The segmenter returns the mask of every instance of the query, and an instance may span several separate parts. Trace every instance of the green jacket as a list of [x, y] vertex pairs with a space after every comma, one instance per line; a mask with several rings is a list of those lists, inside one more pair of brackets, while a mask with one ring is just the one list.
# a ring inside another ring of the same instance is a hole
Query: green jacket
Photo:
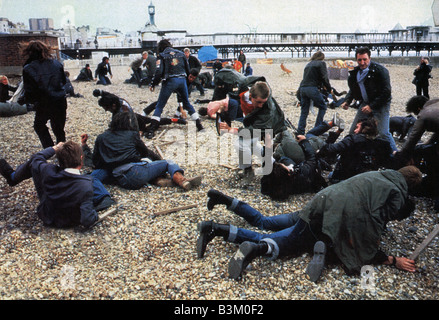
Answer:
[[381, 236], [388, 221], [395, 220], [398, 212], [403, 208], [408, 196], [408, 186], [402, 174], [393, 170], [384, 170], [363, 173], [329, 187], [316, 194], [300, 213], [300, 218], [309, 223], [313, 232], [317, 234], [321, 232], [331, 239], [334, 251], [349, 272], [359, 272], [362, 266], [370, 263], [378, 252]]
[[[265, 134], [264, 129], [273, 129], [273, 136], [287, 129], [284, 113], [274, 98], [270, 94], [269, 98], [262, 108], [258, 108], [246, 116], [245, 116], [243, 121], [245, 128], [251, 131], [255, 129], [260, 129], [263, 136]], [[258, 81], [266, 81], [264, 77], [253, 76], [249, 76], [242, 80], [240, 84], [240, 92], [246, 90]], [[239, 101], [239, 97], [237, 100]]]

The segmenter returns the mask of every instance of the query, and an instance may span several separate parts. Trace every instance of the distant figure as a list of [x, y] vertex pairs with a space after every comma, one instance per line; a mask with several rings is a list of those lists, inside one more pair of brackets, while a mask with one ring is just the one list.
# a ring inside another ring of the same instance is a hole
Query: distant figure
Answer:
[[247, 64], [244, 74], [245, 76], [249, 76], [253, 75], [253, 69], [250, 65], [250, 63], [247, 63]]
[[299, 134], [305, 134], [307, 119], [312, 101], [319, 110], [315, 122], [315, 127], [323, 123], [323, 120], [327, 109], [327, 105], [319, 89], [322, 85], [327, 91], [331, 91], [331, 87], [328, 76], [326, 63], [323, 61], [325, 57], [324, 52], [318, 51], [311, 56], [311, 60], [305, 67], [302, 81], [299, 88], [300, 93], [301, 112], [297, 130]]
[[[200, 61], [194, 56], [193, 57], [190, 53], [190, 49], [185, 47], [184, 52], [184, 53], [187, 59], [188, 59], [189, 67], [190, 70], [194, 69], [198, 70], [198, 73], [200, 73], [202, 68]], [[200, 93], [201, 96], [204, 96], [205, 92], [205, 90], [199, 79], [195, 79], [189, 86], [188, 84], [188, 93], [190, 97], [190, 95], [193, 89], [194, 85]]]
[[9, 91], [15, 92], [17, 89], [17, 87], [14, 87], [9, 84], [8, 79], [7, 77], [2, 75], [1, 77], [0, 75], [0, 102], [5, 102], [12, 98], [13, 97], [9, 95]]
[[416, 87], [416, 94], [419, 95], [423, 95], [429, 99], [430, 98], [429, 93], [429, 80], [431, 77], [432, 66], [430, 65], [429, 64], [429, 58], [427, 57], [422, 57], [421, 60], [420, 65], [415, 69], [414, 74], [415, 77], [413, 81]]
[[67, 104], [65, 88], [67, 81], [63, 66], [59, 61], [52, 59], [51, 48], [42, 41], [32, 40], [23, 51], [23, 55], [28, 58], [23, 69], [23, 81], [26, 103], [34, 104], [35, 113], [34, 128], [44, 148], [55, 146], [46, 124], [50, 120], [51, 127], [58, 143], [66, 141], [64, 126], [65, 128]]
[[233, 67], [237, 72], [241, 72], [241, 70], [243, 66], [241, 62], [239, 60], [235, 59], [234, 58]]
[[103, 57], [101, 63], [99, 63], [95, 72], [95, 76], [98, 80], [97, 84], [108, 85], [112, 84], [111, 83], [110, 79], [108, 78], [107, 74], [109, 74], [111, 78], [113, 77], [109, 60], [111, 60], [107, 57]]
[[75, 81], [92, 81], [96, 80], [93, 76], [93, 74], [90, 68], [90, 64], [86, 64], [84, 68], [82, 69], [81, 70]]
[[246, 64], [246, 57], [242, 50], [241, 50], [239, 55], [238, 57], [238, 61], [241, 62], [242, 66], [242, 73], [244, 73], [245, 69], [244, 71], [244, 67]]
[[218, 58], [213, 65], [214, 72], [214, 76], [215, 76], [217, 72], [221, 70], [223, 67], [223, 66], [220, 60]]

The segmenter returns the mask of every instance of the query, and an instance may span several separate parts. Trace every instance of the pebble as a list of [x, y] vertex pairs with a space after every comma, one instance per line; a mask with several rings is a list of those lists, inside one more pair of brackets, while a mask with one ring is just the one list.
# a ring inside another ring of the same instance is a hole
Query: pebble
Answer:
[[[268, 216], [299, 210], [312, 198], [313, 194], [292, 195], [287, 202], [276, 202], [261, 194], [258, 176], [245, 190], [240, 188], [235, 171], [215, 164], [190, 162], [183, 154], [175, 159], [184, 169], [187, 176], [203, 175], [203, 183], [199, 188], [186, 192], [176, 188], [161, 188], [150, 186], [137, 191], [124, 190], [116, 186], [106, 186], [117, 202], [124, 202], [123, 208], [88, 232], [45, 228], [35, 213], [38, 202], [32, 181], [26, 181], [15, 187], [9, 187], [0, 177], [0, 295], [1, 299], [164, 299], [286, 300], [337, 299], [368, 300], [383, 299], [437, 300], [439, 283], [438, 241], [434, 241], [420, 256], [417, 262], [420, 271], [411, 274], [386, 266], [378, 266], [374, 269], [376, 278], [374, 290], [363, 289], [361, 276], [347, 276], [340, 265], [328, 265], [318, 283], [311, 283], [305, 276], [305, 269], [312, 256], [305, 254], [295, 258], [272, 261], [256, 259], [240, 281], [229, 280], [227, 269], [229, 260], [238, 247], [219, 238], [209, 244], [204, 260], [197, 259], [195, 249], [197, 235], [196, 226], [198, 221], [211, 220], [253, 229], [248, 224], [221, 205], [210, 211], [206, 209], [207, 191], [213, 187], [245, 201]], [[76, 92], [81, 93], [85, 98], [69, 98], [66, 127], [67, 139], [80, 143], [80, 135], [85, 132], [89, 134], [89, 145], [92, 146], [98, 134], [107, 129], [111, 116], [99, 107], [92, 93], [97, 85], [73, 82]], [[381, 240], [381, 249], [389, 254], [410, 254], [439, 220], [431, 214], [432, 202], [428, 199], [416, 199], [417, 209], [409, 227], [406, 222], [392, 222]], [[14, 167], [42, 148], [33, 129], [34, 113], [20, 116], [0, 119], [0, 156], [5, 157]], [[286, 61], [286, 65], [294, 72], [289, 78], [282, 77], [279, 65], [254, 65], [254, 72], [266, 77], [278, 102], [293, 123], [297, 122], [301, 110], [295, 106], [296, 99], [288, 93], [298, 89], [306, 62]], [[138, 114], [148, 105], [139, 102], [147, 100], [148, 104], [157, 100], [159, 89], [152, 91], [122, 82], [130, 76], [127, 67], [114, 67], [113, 85], [101, 89], [114, 93], [128, 100]], [[416, 92], [411, 82], [414, 66], [388, 66], [392, 82], [392, 115], [405, 115], [405, 102]], [[213, 121], [204, 119], [205, 132], [199, 134], [196, 139], [207, 147], [218, 140]], [[154, 218], [151, 213], [189, 204], [197, 204], [198, 207]], [[184, 138], [183, 131], [176, 125], [171, 125], [162, 139], [170, 142], [173, 137]], [[434, 68], [430, 86], [431, 96], [439, 96], [439, 70]], [[355, 110], [336, 110], [347, 123], [353, 119]], [[178, 103], [172, 97], [163, 115], [172, 116]], [[347, 90], [346, 81], [334, 80], [330, 82], [338, 91]], [[315, 116], [310, 113], [307, 126], [312, 127]], [[236, 166], [236, 157], [232, 154], [229, 164]], [[69, 70], [73, 80], [80, 70]], [[326, 118], [332, 117], [333, 110], [328, 109]], [[193, 92], [191, 100], [198, 98], [198, 92]], [[211, 148], [203, 148], [203, 155], [207, 154]], [[171, 148], [162, 146], [165, 153]]]

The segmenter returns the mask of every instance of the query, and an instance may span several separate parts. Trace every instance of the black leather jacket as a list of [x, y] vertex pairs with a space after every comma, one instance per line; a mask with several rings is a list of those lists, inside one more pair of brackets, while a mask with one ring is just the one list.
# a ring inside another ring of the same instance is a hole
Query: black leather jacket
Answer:
[[[388, 105], [391, 100], [391, 88], [389, 72], [386, 68], [379, 64], [374, 62], [370, 62], [369, 71], [364, 82], [369, 101], [368, 102], [369, 106], [374, 110], [378, 110]], [[349, 72], [348, 83], [350, 90], [346, 96], [345, 102], [351, 104], [353, 100], [359, 101], [363, 101], [360, 88], [357, 81], [357, 74], [361, 68], [357, 67], [355, 69]]]
[[65, 99], [66, 95], [64, 87], [67, 82], [63, 66], [59, 61], [51, 59], [45, 60], [35, 60], [24, 66], [23, 71], [23, 80], [26, 102], [31, 103], [39, 103], [46, 104], [50, 102], [57, 101]]

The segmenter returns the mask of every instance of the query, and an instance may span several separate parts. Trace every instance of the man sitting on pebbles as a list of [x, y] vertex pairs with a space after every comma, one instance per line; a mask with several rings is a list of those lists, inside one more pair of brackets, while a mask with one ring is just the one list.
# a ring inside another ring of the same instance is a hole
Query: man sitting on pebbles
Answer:
[[[86, 227], [92, 226], [99, 218], [97, 211], [110, 207], [114, 202], [101, 182], [89, 176], [80, 174], [83, 162], [83, 154], [80, 146], [76, 143], [70, 141], [59, 143], [53, 147], [49, 147], [35, 154], [25, 163], [19, 166], [14, 170], [4, 159], [0, 159], [0, 172], [6, 179], [10, 186], [14, 186], [23, 181], [32, 177], [40, 202], [37, 208], [37, 214], [45, 225], [61, 228], [71, 227], [79, 225]], [[52, 165], [46, 161], [55, 155], [60, 165]]]
[[[198, 176], [190, 179], [185, 179], [184, 172], [174, 161], [162, 159], [152, 151], [148, 149], [140, 137], [137, 127], [136, 119], [132, 113], [126, 112], [116, 113], [111, 122], [108, 130], [98, 136], [95, 142], [93, 154], [90, 154], [90, 150], [86, 144], [87, 140], [87, 135], [82, 135], [83, 139], [82, 144], [87, 157], [92, 159], [95, 170], [90, 174], [104, 183], [116, 183], [123, 188], [131, 190], [137, 190], [149, 183], [153, 183], [160, 186], [167, 187], [177, 185], [187, 191], [201, 184], [202, 177]], [[171, 179], [162, 177], [168, 173], [171, 175]]]
[[403, 220], [413, 212], [415, 205], [408, 197], [408, 192], [420, 184], [422, 177], [421, 171], [413, 166], [406, 166], [397, 171], [389, 170], [367, 172], [326, 188], [315, 195], [309, 203], [299, 212], [266, 217], [245, 203], [214, 190], [208, 192], [208, 210], [212, 210], [217, 204], [224, 204], [230, 210], [242, 217], [253, 226], [263, 230], [277, 231], [271, 234], [260, 233], [226, 224], [218, 224], [211, 221], [205, 221], [198, 224], [199, 237], [197, 241], [197, 253], [199, 258], [203, 257], [206, 251], [207, 244], [217, 236], [222, 236], [225, 241], [241, 244], [239, 249], [229, 262], [229, 276], [237, 281], [248, 265], [257, 257], [263, 256], [273, 260], [281, 256], [296, 255], [312, 250], [314, 244], [314, 257], [307, 269], [307, 273], [312, 281], [317, 281], [324, 267], [326, 248], [340, 261], [348, 274], [359, 273], [362, 266], [369, 264], [383, 264], [395, 266], [400, 269], [411, 272], [415, 271], [414, 261], [403, 257], [388, 256], [379, 250], [380, 239], [387, 223], [392, 220]]

